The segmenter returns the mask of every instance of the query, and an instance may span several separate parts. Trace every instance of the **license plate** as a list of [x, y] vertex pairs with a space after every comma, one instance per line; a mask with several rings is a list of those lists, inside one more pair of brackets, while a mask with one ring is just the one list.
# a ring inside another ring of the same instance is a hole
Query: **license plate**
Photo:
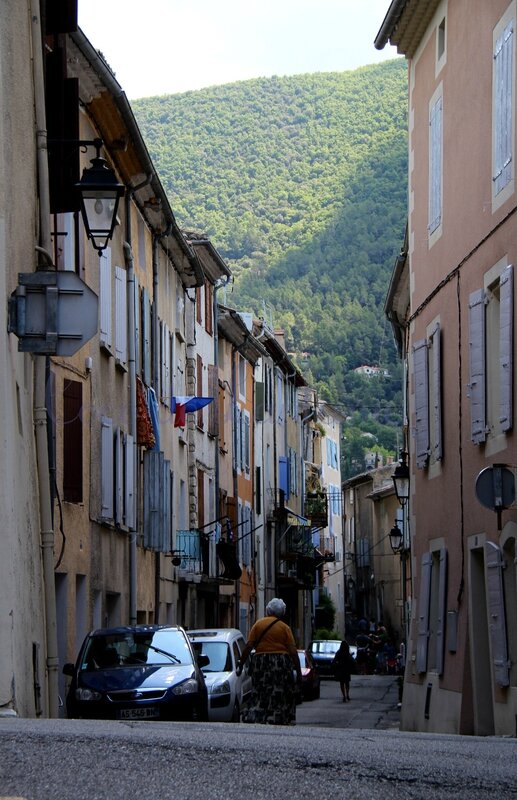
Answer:
[[147, 707], [128, 709], [123, 709], [117, 712], [117, 719], [141, 719], [158, 718], [160, 715], [159, 709], [151, 706], [152, 707]]

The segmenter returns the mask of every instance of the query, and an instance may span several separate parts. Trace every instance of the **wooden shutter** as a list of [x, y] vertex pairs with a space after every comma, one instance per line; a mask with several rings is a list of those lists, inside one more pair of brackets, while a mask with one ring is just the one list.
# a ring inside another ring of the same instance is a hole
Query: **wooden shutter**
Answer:
[[495, 544], [488, 541], [485, 545], [485, 552], [487, 587], [487, 600], [489, 620], [489, 629], [491, 641], [494, 676], [497, 685], [504, 687], [509, 685], [509, 662], [508, 657], [502, 571], [504, 564], [500, 548]]
[[114, 515], [114, 483], [113, 460], [113, 431], [111, 418], [101, 417], [101, 514], [101, 518], [108, 520], [112, 520]]
[[151, 357], [152, 349], [151, 314], [151, 304], [148, 291], [144, 288], [142, 291], [142, 378], [144, 383], [149, 386], [151, 383]]
[[124, 365], [127, 361], [127, 294], [126, 273], [124, 269], [117, 266], [115, 269], [115, 355], [117, 360]]
[[125, 477], [124, 490], [125, 494], [124, 501], [124, 518], [126, 526], [131, 530], [135, 528], [135, 510], [134, 506], [135, 488], [134, 484], [135, 480], [135, 460], [134, 439], [132, 435], [126, 433], [125, 440], [125, 450], [124, 454], [125, 460]]
[[243, 423], [244, 429], [243, 434], [243, 457], [243, 464], [246, 474], [249, 474], [250, 470], [250, 418], [248, 413], [244, 411], [243, 416]]
[[441, 385], [441, 337], [439, 324], [437, 324], [430, 337], [431, 349], [431, 369], [432, 391], [433, 409], [432, 407], [433, 421], [433, 441], [430, 442], [431, 452], [434, 460], [440, 460], [443, 454], [442, 435], [442, 408]]
[[144, 497], [144, 546], [151, 550], [159, 550], [162, 539], [161, 530], [163, 503], [163, 461], [164, 457], [162, 451], [144, 451], [144, 485], [143, 489]]
[[163, 500], [162, 529], [161, 552], [171, 552], [173, 548], [172, 545], [172, 476], [169, 460], [163, 460]]
[[417, 637], [416, 668], [418, 673], [425, 673], [427, 670], [428, 646], [429, 638], [429, 619], [432, 565], [432, 554], [427, 552], [422, 555], [421, 570], [420, 595], [418, 602]]
[[285, 495], [285, 500], [288, 500], [289, 496], [288, 473], [288, 461], [286, 457], [279, 457], [279, 488], [284, 491]]
[[219, 421], [218, 414], [218, 369], [216, 365], [208, 365], [208, 395], [214, 398], [208, 407], [208, 433], [213, 436], [218, 436], [218, 425]]
[[513, 140], [513, 110], [512, 106], [513, 84], [513, 20], [504, 29], [502, 34], [496, 41], [494, 56], [494, 85], [495, 89], [494, 106], [494, 194], [496, 195], [508, 184], [512, 176]]
[[508, 432], [513, 426], [513, 308], [513, 266], [508, 266], [503, 272], [500, 279], [500, 344], [499, 348], [500, 364], [500, 417], [501, 429]]
[[259, 422], [264, 420], [265, 410], [265, 384], [262, 382], [255, 382], [255, 420]]
[[100, 331], [100, 343], [110, 349], [112, 345], [112, 328], [111, 317], [112, 311], [111, 288], [111, 250], [108, 246], [102, 253], [99, 259], [100, 281], [100, 298], [99, 307], [100, 321], [99, 325]]
[[447, 592], [447, 549], [441, 548], [439, 552], [439, 571], [438, 594], [438, 614], [436, 634], [436, 663], [435, 665], [436, 671], [439, 675], [443, 674], [444, 668], [446, 622], [447, 612], [446, 608]]
[[486, 415], [485, 374], [485, 291], [481, 289], [472, 293], [469, 298], [469, 344], [470, 366], [470, 379], [469, 392], [471, 404], [471, 438], [474, 443], [484, 442], [486, 438]]
[[114, 445], [115, 488], [115, 523], [119, 526], [123, 525], [124, 521], [124, 473], [125, 461], [123, 453], [123, 435], [121, 430], [118, 426], [115, 430]]
[[137, 375], [141, 376], [141, 313], [140, 292], [138, 280], [135, 275], [134, 284], [134, 300], [135, 336], [135, 366]]
[[83, 447], [82, 396], [82, 382], [65, 379], [63, 387], [63, 497], [66, 502], [79, 503], [83, 501]]
[[439, 226], [441, 222], [442, 169], [442, 108], [443, 100], [441, 95], [432, 107], [430, 115], [429, 156], [429, 233], [433, 233]]
[[416, 449], [416, 463], [419, 468], [425, 467], [429, 457], [429, 390], [428, 363], [427, 340], [418, 340], [413, 347], [413, 362], [415, 405], [415, 427]]

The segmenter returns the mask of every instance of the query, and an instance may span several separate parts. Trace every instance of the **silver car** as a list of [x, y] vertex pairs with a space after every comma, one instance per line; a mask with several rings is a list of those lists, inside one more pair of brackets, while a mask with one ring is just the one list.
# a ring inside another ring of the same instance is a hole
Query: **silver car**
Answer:
[[236, 668], [245, 645], [244, 637], [237, 628], [214, 628], [213, 629], [191, 630], [187, 631], [196, 655], [206, 656], [210, 661], [202, 669], [208, 693], [209, 705], [208, 715], [210, 721], [221, 721], [236, 722], [240, 721], [243, 706], [249, 699], [252, 687], [251, 677], [248, 673], [248, 664], [245, 665], [241, 675], [237, 675]]

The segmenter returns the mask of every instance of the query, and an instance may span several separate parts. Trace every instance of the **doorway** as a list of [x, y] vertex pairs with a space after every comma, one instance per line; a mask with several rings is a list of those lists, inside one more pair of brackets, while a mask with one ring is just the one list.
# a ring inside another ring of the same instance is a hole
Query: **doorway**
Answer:
[[474, 734], [479, 735], [494, 735], [494, 725], [492, 676], [487, 606], [484, 547], [475, 547], [470, 550], [470, 595], [469, 602], [471, 613], [470, 629], [471, 633], [471, 659], [473, 676]]

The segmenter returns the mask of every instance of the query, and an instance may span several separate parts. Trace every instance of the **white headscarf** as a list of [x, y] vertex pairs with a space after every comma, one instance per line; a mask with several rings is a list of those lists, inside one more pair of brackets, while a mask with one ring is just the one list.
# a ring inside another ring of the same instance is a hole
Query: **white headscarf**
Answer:
[[266, 607], [266, 616], [272, 616], [281, 617], [285, 615], [286, 609], [286, 604], [282, 599], [278, 598], [272, 598], [268, 603]]

